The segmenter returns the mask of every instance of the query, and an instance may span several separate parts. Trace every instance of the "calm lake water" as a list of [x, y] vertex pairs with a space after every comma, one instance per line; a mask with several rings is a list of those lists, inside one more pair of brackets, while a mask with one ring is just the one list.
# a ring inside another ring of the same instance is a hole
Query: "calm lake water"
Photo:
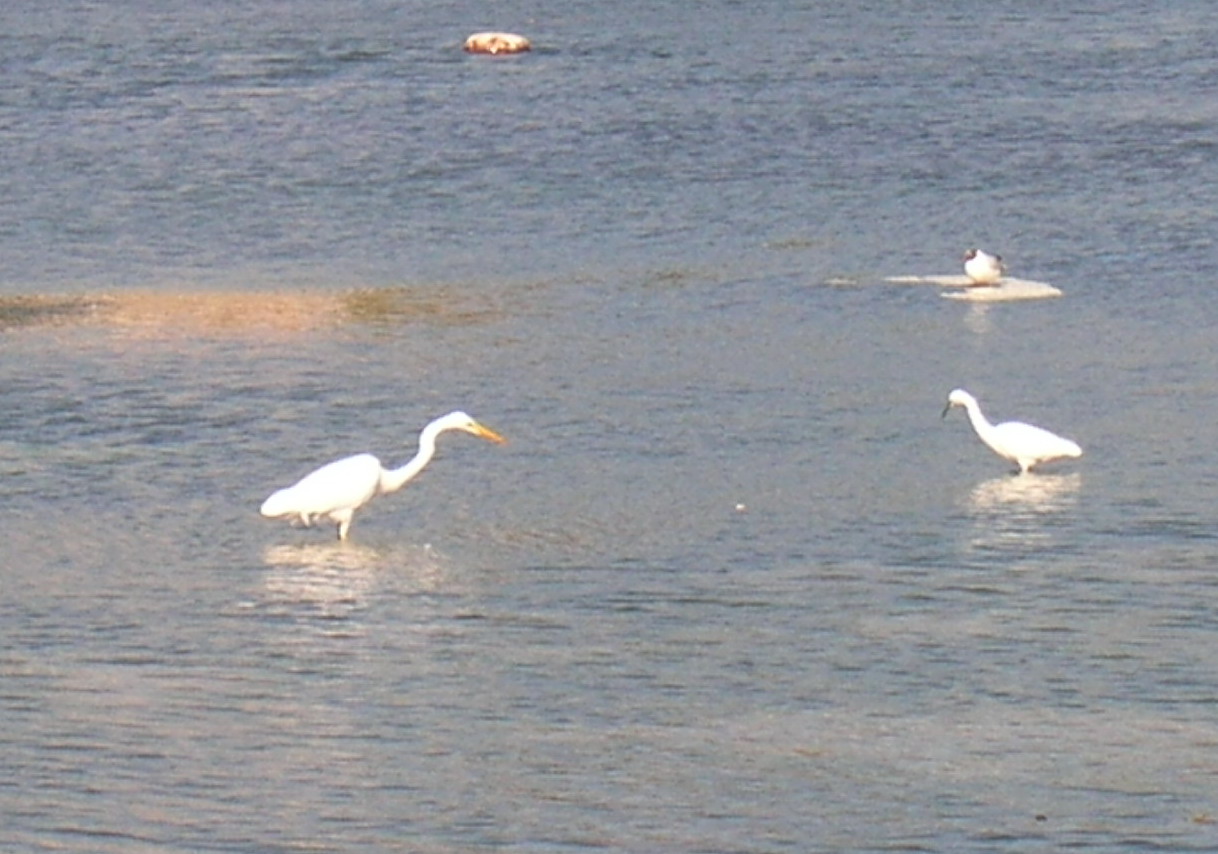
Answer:
[[[1218, 8], [1203, 2], [1093, 3], [1056, 13], [1009, 3], [388, 3], [17, 2], [0, 11], [0, 579], [0, 847], [7, 851], [518, 852], [1096, 851], [1200, 851], [1218, 848], [1218, 549], [1213, 518], [1218, 412], [1213, 275], [1218, 266]], [[322, 462], [364, 449], [401, 463], [429, 418], [462, 407], [510, 439], [503, 447], [450, 433], [424, 476], [357, 515], [350, 543], [258, 517], [261, 500]], [[1020, 478], [978, 441], [960, 411], [939, 418], [948, 390], [968, 387], [994, 419], [1025, 418], [1078, 440], [1086, 456]], [[938, 286], [887, 284], [887, 276], [955, 274], [969, 245], [1003, 253], [1012, 274], [1061, 287], [1062, 299], [985, 305], [941, 299]], [[510, 59], [465, 56], [463, 37], [486, 27], [526, 32], [537, 49]]]

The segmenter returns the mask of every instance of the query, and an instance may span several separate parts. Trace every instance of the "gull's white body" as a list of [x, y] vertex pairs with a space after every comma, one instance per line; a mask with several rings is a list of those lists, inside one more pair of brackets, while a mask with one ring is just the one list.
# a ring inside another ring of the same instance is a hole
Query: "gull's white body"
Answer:
[[964, 265], [965, 273], [972, 283], [978, 285], [992, 285], [998, 283], [1006, 272], [1000, 256], [991, 255], [979, 249], [969, 249], [964, 256]]
[[1033, 425], [1015, 421], [992, 425], [982, 412], [976, 399], [962, 388], [950, 392], [944, 415], [955, 405], [965, 408], [971, 424], [979, 438], [999, 456], [1017, 464], [1021, 473], [1026, 472], [1036, 465], [1056, 459], [1081, 457], [1082, 449], [1074, 442]]
[[430, 422], [420, 434], [419, 449], [414, 458], [400, 468], [385, 469], [378, 458], [370, 454], [358, 454], [329, 463], [307, 475], [294, 485], [277, 491], [266, 499], [259, 510], [264, 517], [287, 519], [308, 526], [326, 521], [338, 524], [338, 539], [346, 540], [354, 513], [379, 495], [391, 493], [401, 488], [424, 468], [436, 453], [436, 437], [446, 430], [460, 430], [499, 443], [505, 441], [500, 435], [480, 424], [463, 412], [457, 411]]

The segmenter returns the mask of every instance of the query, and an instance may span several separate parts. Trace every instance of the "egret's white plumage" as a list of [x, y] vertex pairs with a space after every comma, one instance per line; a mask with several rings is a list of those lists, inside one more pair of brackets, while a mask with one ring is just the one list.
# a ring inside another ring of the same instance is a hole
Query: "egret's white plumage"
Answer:
[[424, 468], [435, 454], [438, 434], [450, 430], [460, 430], [497, 443], [506, 441], [502, 436], [477, 422], [464, 412], [456, 411], [432, 421], [420, 433], [418, 451], [413, 459], [399, 468], [386, 470], [376, 456], [369, 454], [358, 454], [329, 463], [307, 475], [294, 485], [277, 491], [267, 498], [260, 508], [261, 515], [271, 518], [284, 518], [307, 526], [324, 521], [337, 523], [339, 540], [346, 540], [354, 513], [377, 496], [394, 492], [401, 488]]
[[998, 283], [1004, 275], [1005, 271], [1001, 256], [988, 254], [982, 250], [973, 248], [967, 251], [964, 256], [964, 267], [966, 276], [976, 285], [992, 285]]
[[943, 413], [944, 417], [951, 408], [957, 406], [965, 408], [972, 426], [980, 439], [1001, 457], [1017, 464], [1021, 474], [1041, 463], [1064, 458], [1077, 458], [1083, 454], [1078, 444], [1041, 428], [1021, 422], [1013, 421], [992, 425], [982, 412], [976, 399], [966, 391], [957, 388], [950, 392]]

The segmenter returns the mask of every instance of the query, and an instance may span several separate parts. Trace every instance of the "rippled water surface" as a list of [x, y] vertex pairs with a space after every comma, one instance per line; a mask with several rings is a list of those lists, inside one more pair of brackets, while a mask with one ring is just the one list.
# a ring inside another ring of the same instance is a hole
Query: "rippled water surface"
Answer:
[[[1218, 103], [1212, 51], [1218, 16], [1206, 3], [1095, 4], [1056, 14], [1005, 4], [672, 3], [620, 5], [327, 3], [14, 3], [0, 13], [0, 538], [0, 799], [5, 851], [885, 851], [1212, 850], [1218, 846], [1218, 546], [1212, 517], [1218, 415], [1212, 271], [1218, 268]], [[419, 480], [357, 514], [350, 542], [258, 517], [260, 501], [322, 462], [367, 449], [398, 465], [429, 418], [462, 407], [510, 439], [503, 447], [450, 433]], [[1086, 456], [1019, 478], [977, 441], [961, 412], [939, 413], [954, 386], [968, 387], [994, 419], [1021, 417], [1076, 438]], [[940, 299], [941, 287], [885, 279], [956, 274], [969, 245], [1003, 253], [1013, 274], [1060, 287], [1060, 299], [984, 304]], [[533, 53], [496, 59], [462, 54], [464, 36], [491, 26], [528, 33]]]

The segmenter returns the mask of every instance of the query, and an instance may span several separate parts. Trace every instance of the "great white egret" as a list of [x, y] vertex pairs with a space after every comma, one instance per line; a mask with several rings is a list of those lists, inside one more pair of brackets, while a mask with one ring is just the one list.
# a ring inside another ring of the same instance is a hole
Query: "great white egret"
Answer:
[[992, 285], [998, 283], [1006, 271], [1001, 256], [991, 255], [979, 249], [969, 249], [964, 256], [964, 267], [966, 276], [976, 285]]
[[972, 426], [979, 438], [999, 456], [1017, 464], [1021, 474], [1040, 463], [1065, 458], [1077, 458], [1083, 454], [1078, 444], [1041, 428], [1026, 423], [1014, 421], [1001, 423], [997, 425], [991, 424], [983, 414], [976, 399], [964, 389], [955, 389], [949, 393], [947, 404], [943, 411], [944, 418], [953, 406], [965, 407]]
[[338, 538], [346, 541], [354, 513], [379, 495], [388, 494], [399, 490], [425, 467], [435, 454], [437, 436], [447, 430], [460, 430], [496, 443], [507, 441], [496, 432], [480, 424], [464, 412], [456, 411], [431, 421], [420, 433], [418, 451], [412, 460], [397, 469], [385, 469], [375, 455], [365, 453], [347, 457], [327, 464], [307, 475], [294, 485], [274, 492], [262, 503], [260, 511], [265, 518], [283, 518], [309, 526], [326, 520], [338, 524]]

